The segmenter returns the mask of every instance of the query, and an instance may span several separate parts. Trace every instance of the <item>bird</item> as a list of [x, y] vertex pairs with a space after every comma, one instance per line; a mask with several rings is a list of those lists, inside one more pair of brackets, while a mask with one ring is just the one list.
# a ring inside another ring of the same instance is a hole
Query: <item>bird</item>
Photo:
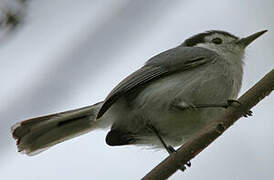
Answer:
[[267, 31], [267, 30], [260, 31], [246, 37], [240, 38], [228, 32], [220, 30], [211, 30], [196, 34], [188, 38], [176, 47], [167, 50], [147, 60], [144, 65], [121, 81], [107, 96], [104, 100], [95, 104], [77, 109], [29, 119], [14, 124], [11, 128], [12, 135], [15, 140], [19, 152], [26, 154], [30, 156], [35, 155], [61, 142], [97, 129], [109, 129], [104, 142], [111, 146], [134, 145], [141, 145], [156, 148], [164, 148], [170, 153], [177, 151], [172, 147], [176, 147], [185, 143], [191, 137], [203, 127], [210, 123], [215, 117], [225, 112], [226, 108], [235, 102], [242, 85], [244, 58], [245, 50], [248, 45]]

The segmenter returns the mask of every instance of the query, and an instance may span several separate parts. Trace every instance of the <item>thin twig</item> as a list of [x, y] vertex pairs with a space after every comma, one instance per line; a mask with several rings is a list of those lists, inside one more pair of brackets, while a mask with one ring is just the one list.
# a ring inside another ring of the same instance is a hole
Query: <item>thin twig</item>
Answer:
[[166, 179], [178, 170], [181, 166], [189, 161], [197, 155], [202, 151], [217, 138], [228, 128], [265, 97], [271, 93], [274, 89], [274, 69], [266, 75], [257, 83], [243, 95], [238, 99], [241, 105], [235, 106], [237, 105], [229, 107], [225, 113], [218, 117], [211, 123], [207, 126], [202, 129], [187, 142], [179, 148], [177, 152], [172, 154], [163, 161], [146, 175], [142, 180], [157, 180]]

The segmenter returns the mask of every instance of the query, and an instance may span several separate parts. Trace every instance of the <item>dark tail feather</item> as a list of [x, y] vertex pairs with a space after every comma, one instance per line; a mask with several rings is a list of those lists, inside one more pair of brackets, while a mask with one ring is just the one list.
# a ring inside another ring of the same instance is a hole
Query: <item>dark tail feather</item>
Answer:
[[97, 120], [96, 119], [97, 114], [102, 104], [102, 102], [89, 106], [78, 109], [45, 116], [35, 118], [23, 121], [12, 126], [12, 133], [13, 137], [17, 140], [18, 151], [24, 153], [28, 155], [34, 155], [39, 153], [45, 150], [54, 145], [64, 141], [96, 129], [101, 128], [108, 126], [108, 122], [103, 122], [103, 119]]

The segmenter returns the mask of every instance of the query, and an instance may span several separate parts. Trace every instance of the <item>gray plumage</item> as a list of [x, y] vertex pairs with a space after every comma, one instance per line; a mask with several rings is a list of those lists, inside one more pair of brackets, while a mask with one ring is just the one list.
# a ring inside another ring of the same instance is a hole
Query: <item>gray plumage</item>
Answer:
[[[154, 147], [163, 147], [156, 135], [149, 127], [151, 125], [156, 128], [160, 135], [168, 145], [176, 146], [182, 144], [199, 129], [207, 124], [216, 116], [223, 112], [226, 109], [218, 108], [201, 108], [194, 110], [186, 109], [199, 104], [218, 104], [227, 102], [228, 99], [236, 99], [241, 87], [243, 71], [243, 59], [245, 47], [266, 31], [262, 31], [241, 39], [231, 34], [223, 31], [209, 31], [194, 36], [188, 39], [179, 46], [156, 55], [146, 62], [144, 66], [127, 77], [113, 89], [103, 102], [90, 106], [79, 109], [32, 119], [15, 124], [12, 128], [13, 137], [17, 140], [18, 150], [29, 155], [33, 155], [54, 145], [63, 141], [98, 128], [106, 128], [111, 127], [111, 129], [106, 137], [106, 143], [113, 146], [133, 144], [140, 145], [148, 145]], [[178, 106], [187, 108], [182, 110]]]

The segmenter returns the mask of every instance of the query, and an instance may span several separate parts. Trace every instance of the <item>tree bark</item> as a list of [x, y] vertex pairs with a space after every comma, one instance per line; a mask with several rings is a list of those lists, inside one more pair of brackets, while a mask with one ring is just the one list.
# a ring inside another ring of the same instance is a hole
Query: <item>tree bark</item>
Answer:
[[145, 180], [157, 180], [166, 179], [178, 170], [181, 166], [181, 165], [185, 164], [197, 155], [203, 150], [224, 132], [228, 128], [235, 122], [249, 111], [253, 107], [265, 97], [271, 93], [274, 89], [274, 69], [266, 75], [242, 96], [238, 100], [241, 104], [234, 103], [229, 107], [225, 113], [218, 117], [211, 123], [207, 126], [202, 129], [184, 144], [179, 148], [177, 152], [173, 153], [152, 170], [148, 174], [141, 179]]

